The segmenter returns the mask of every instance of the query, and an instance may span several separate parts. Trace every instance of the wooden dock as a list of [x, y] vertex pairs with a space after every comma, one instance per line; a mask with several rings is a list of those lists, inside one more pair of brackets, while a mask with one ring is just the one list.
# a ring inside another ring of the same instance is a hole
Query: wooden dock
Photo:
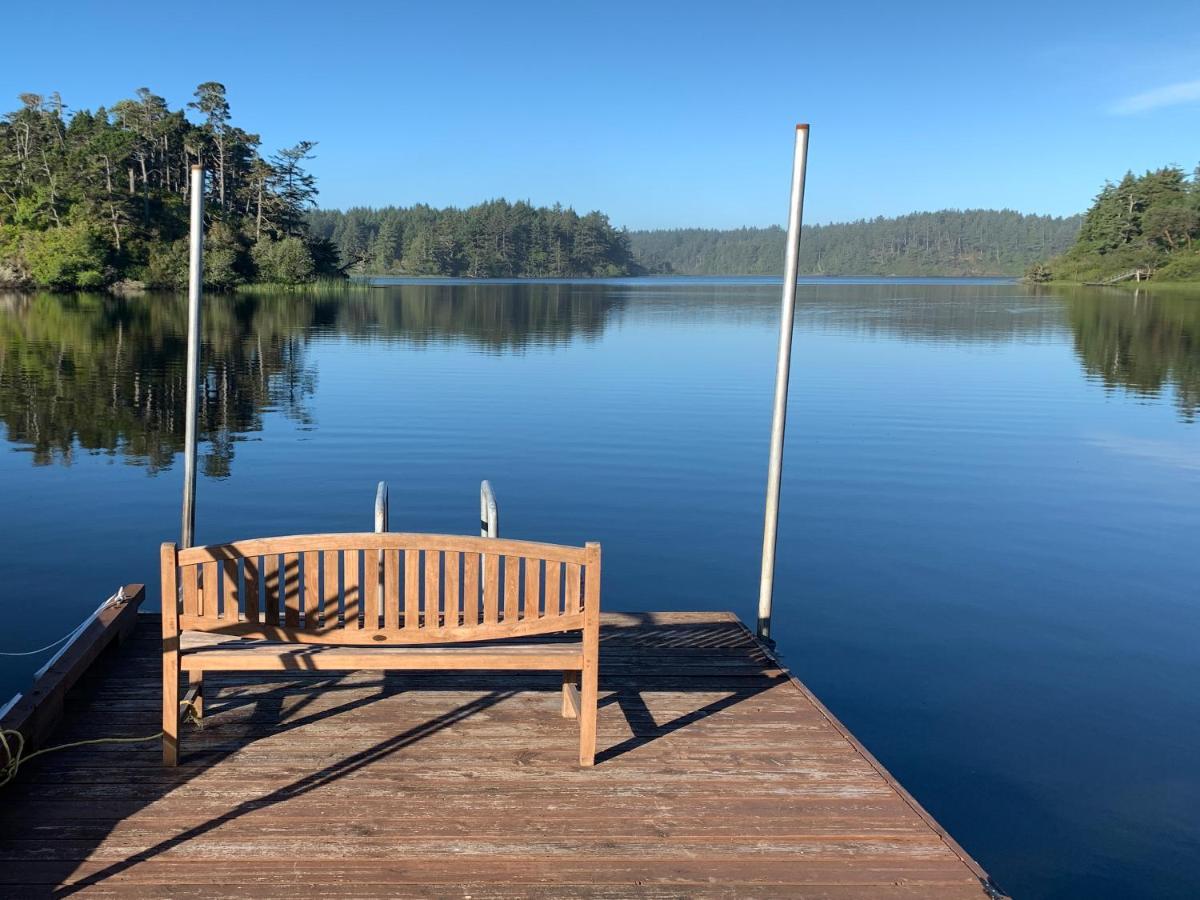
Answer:
[[[159, 743], [95, 745], [57, 752], [29, 762], [0, 796], [0, 896], [82, 893], [86, 896], [303, 898], [310, 897], [822, 897], [982, 898], [1000, 896], [979, 867], [733, 615], [718, 613], [619, 613], [603, 615], [597, 766], [577, 766], [576, 725], [560, 716], [560, 679], [555, 673], [305, 673], [208, 675], [204, 729], [185, 727], [179, 768], [162, 768]], [[64, 700], [62, 722], [48, 743], [154, 732], [160, 724], [160, 628], [157, 616], [141, 614], [129, 637], [95, 663]]]

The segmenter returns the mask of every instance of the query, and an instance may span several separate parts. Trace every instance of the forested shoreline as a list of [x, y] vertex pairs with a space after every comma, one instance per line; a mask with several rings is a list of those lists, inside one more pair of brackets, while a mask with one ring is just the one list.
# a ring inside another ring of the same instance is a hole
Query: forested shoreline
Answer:
[[626, 232], [615, 228], [604, 213], [595, 210], [584, 215], [563, 206], [537, 207], [523, 201], [512, 203], [500, 198], [465, 208], [435, 208], [422, 204], [410, 207], [354, 208], [347, 210], [313, 210], [306, 218], [313, 235], [336, 245], [343, 265], [357, 274], [462, 277], [612, 277], [642, 274], [645, 270], [633, 257]]
[[339, 269], [333, 246], [310, 235], [304, 216], [318, 192], [306, 165], [316, 144], [306, 140], [264, 157], [260, 137], [233, 124], [224, 86], [214, 81], [199, 85], [188, 107], [200, 120], [198, 125], [145, 87], [110, 107], [70, 112], [59, 95], [21, 94], [21, 108], [0, 118], [0, 286], [95, 290], [119, 284], [174, 289], [186, 283], [189, 168], [197, 163], [207, 168], [205, 282], [210, 289], [230, 289], [247, 282], [298, 283]]
[[[783, 228], [616, 230], [602, 212], [581, 215], [558, 206], [549, 209], [498, 199], [464, 209], [435, 209], [427, 206], [315, 210], [307, 216], [312, 233], [333, 242], [349, 271], [365, 275], [496, 277], [576, 277], [645, 274], [715, 275], [782, 275], [784, 248]], [[800, 252], [800, 272], [813, 275], [1018, 276], [1035, 262], [1067, 251], [1078, 233], [1081, 217], [1051, 217], [990, 210], [943, 211], [804, 228]]]
[[1078, 239], [1067, 251], [1045, 262], [1031, 266], [1026, 276], [1035, 281], [1101, 282], [1137, 272], [1139, 278], [1158, 282], [1200, 281], [1200, 166], [1189, 176], [1178, 166], [1168, 166], [1137, 176], [1128, 171], [1119, 183], [1106, 183], [1084, 216]]
[[[1035, 262], [1063, 252], [1072, 244], [1080, 226], [1081, 216], [1057, 217], [1023, 214], [1009, 210], [946, 210], [823, 225], [803, 226], [798, 270], [806, 275], [955, 276], [1019, 275]], [[696, 275], [782, 275], [785, 233], [781, 227], [723, 230], [685, 229], [630, 232], [630, 244], [638, 260], [650, 271]]]

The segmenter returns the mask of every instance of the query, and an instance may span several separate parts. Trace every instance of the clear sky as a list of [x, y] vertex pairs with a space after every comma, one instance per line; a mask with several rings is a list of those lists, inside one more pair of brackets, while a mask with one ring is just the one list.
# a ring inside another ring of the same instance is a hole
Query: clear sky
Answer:
[[761, 225], [785, 218], [793, 124], [812, 123], [806, 222], [824, 222], [949, 207], [999, 207], [1064, 215], [1084, 209], [1106, 178], [1173, 162], [1190, 170], [1200, 159], [1200, 23], [1189, 3], [1060, 1], [939, 3], [787, 2], [488, 2], [207, 2], [200, 4], [23, 3], [0, 15], [0, 95], [13, 110], [18, 92], [61, 93], [69, 108], [110, 105], [145, 85], [178, 108], [201, 81], [225, 83], [236, 124], [261, 134], [270, 151], [303, 138], [319, 141], [315, 162], [323, 206], [407, 204], [463, 205], [498, 196], [606, 211], [615, 224], [636, 227]]

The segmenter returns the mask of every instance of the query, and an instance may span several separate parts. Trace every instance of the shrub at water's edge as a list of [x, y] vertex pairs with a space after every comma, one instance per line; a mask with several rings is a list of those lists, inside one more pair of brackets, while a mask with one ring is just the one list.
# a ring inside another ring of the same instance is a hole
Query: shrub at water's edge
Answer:
[[315, 145], [305, 140], [266, 158], [260, 152], [260, 137], [232, 124], [223, 84], [209, 82], [199, 85], [189, 106], [202, 121], [197, 125], [146, 88], [108, 108], [68, 113], [59, 95], [21, 94], [21, 108], [0, 117], [0, 287], [42, 287], [56, 290], [97, 289], [111, 287], [181, 288], [187, 281], [190, 165], [201, 164], [207, 169], [205, 283], [210, 290], [226, 290], [257, 281], [292, 285], [339, 273], [335, 249], [309, 232], [304, 216], [317, 194], [315, 180], [305, 167]]
[[1131, 273], [1156, 281], [1200, 281], [1200, 167], [1190, 179], [1179, 167], [1169, 166], [1137, 176], [1127, 173], [1118, 184], [1107, 183], [1086, 214], [1075, 245], [1063, 255], [1030, 267], [1026, 274], [1031, 281], [1104, 282]]

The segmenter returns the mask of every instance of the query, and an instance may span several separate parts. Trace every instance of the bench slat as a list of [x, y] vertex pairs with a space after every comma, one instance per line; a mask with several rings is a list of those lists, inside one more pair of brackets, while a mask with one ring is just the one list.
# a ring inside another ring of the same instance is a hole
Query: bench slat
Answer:
[[463, 624], [467, 626], [479, 624], [480, 619], [480, 595], [479, 570], [480, 556], [476, 553], [469, 552], [464, 554], [463, 569]]
[[366, 532], [297, 535], [262, 538], [182, 549], [178, 552], [177, 563], [182, 567], [209, 561], [257, 555], [352, 549], [356, 550], [397, 548], [406, 550], [432, 548], [440, 551], [483, 552], [585, 564], [587, 552], [582, 548], [518, 540], [455, 535], [390, 532], [376, 533]]
[[380, 599], [382, 572], [380, 565], [380, 550], [368, 550], [363, 552], [363, 582], [362, 586], [364, 615], [363, 622], [363, 628], [369, 630], [380, 628]]
[[373, 630], [350, 630], [339, 628], [336, 622], [311, 632], [266, 624], [220, 621], [215, 623], [205, 618], [181, 616], [179, 620], [181, 629], [225, 636], [274, 640], [309, 645], [385, 646], [389, 644], [425, 644], [492, 640], [527, 635], [554, 633], [582, 628], [584, 624], [584, 615], [577, 613], [560, 617], [551, 622], [534, 619], [446, 628], [426, 629], [393, 628]]
[[[246, 621], [255, 624], [260, 623], [260, 604], [261, 582], [260, 576], [261, 566], [261, 557], [250, 556], [244, 560], [244, 612]], [[186, 573], [189, 569], [182, 570]]]
[[226, 560], [221, 563], [221, 572], [223, 603], [221, 618], [229, 619], [236, 621], [239, 617], [238, 565], [238, 560]]
[[301, 580], [300, 576], [301, 566], [300, 554], [291, 553], [283, 555], [283, 565], [281, 581], [283, 593], [284, 622], [287, 627], [298, 628], [300, 624], [299, 618], [301, 601]]
[[264, 618], [265, 624], [275, 626], [279, 624], [280, 594], [279, 559], [278, 554], [267, 554], [263, 558], [264, 608]]
[[458, 627], [461, 623], [460, 570], [460, 564], [461, 554], [455, 551], [448, 551], [443, 555], [444, 563], [444, 608], [445, 612], [443, 626], [447, 628]]
[[304, 628], [310, 631], [315, 630], [319, 624], [321, 591], [319, 565], [319, 553], [310, 551], [303, 554], [303, 606]]
[[363, 613], [361, 582], [361, 553], [353, 550], [342, 551], [344, 607], [344, 627], [349, 630], [360, 630], [362, 626], [360, 620]]
[[341, 614], [340, 605], [340, 553], [336, 551], [326, 551], [321, 554], [322, 560], [322, 577], [321, 581], [322, 601], [322, 628], [327, 630], [338, 626]]
[[400, 551], [390, 549], [384, 551], [384, 594], [382, 603], [383, 613], [382, 629], [394, 629], [399, 627], [400, 621]]
[[582, 607], [581, 567], [576, 564], [566, 564], [565, 598], [564, 613], [568, 615], [579, 613]]
[[550, 617], [557, 617], [561, 615], [561, 597], [562, 563], [554, 561], [547, 561], [545, 579], [545, 616]]
[[180, 667], [185, 671], [222, 671], [355, 670], [364, 669], [389, 670], [524, 670], [565, 671], [583, 669], [583, 644], [578, 642], [569, 644], [534, 644], [521, 646], [388, 648], [301, 647], [294, 645], [280, 645], [229, 647], [183, 651]]
[[191, 616], [198, 616], [200, 612], [199, 566], [186, 567], [181, 570], [182, 578], [182, 584], [183, 614]]
[[497, 554], [485, 553], [482, 557], [481, 564], [483, 568], [484, 588], [483, 620], [484, 624], [496, 624], [499, 620], [499, 598], [500, 558]]
[[524, 562], [525, 576], [525, 593], [524, 618], [535, 619], [541, 617], [541, 560], [526, 558]]
[[419, 628], [420, 606], [420, 550], [405, 550], [404, 555], [404, 591], [403, 596], [404, 606], [403, 629], [415, 631]]
[[218, 575], [218, 565], [216, 561], [202, 564], [200, 591], [200, 615], [214, 621], [218, 620], [218, 600], [219, 596]]
[[441, 555], [438, 551], [430, 550], [423, 551], [424, 563], [425, 585], [424, 600], [424, 616], [422, 622], [422, 628], [439, 628], [440, 600]]
[[519, 620], [520, 562], [520, 557], [505, 555], [504, 561], [503, 622], [514, 622]]

